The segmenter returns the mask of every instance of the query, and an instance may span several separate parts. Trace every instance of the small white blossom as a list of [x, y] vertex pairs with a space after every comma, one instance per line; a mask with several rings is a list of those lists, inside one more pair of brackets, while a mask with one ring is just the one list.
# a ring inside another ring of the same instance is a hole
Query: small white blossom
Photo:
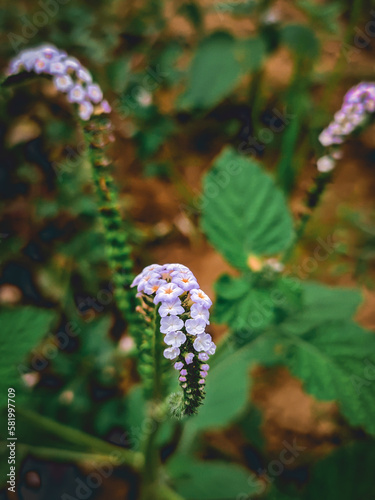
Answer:
[[167, 302], [171, 302], [176, 301], [174, 300], [185, 292], [180, 288], [180, 287], [173, 283], [167, 283], [167, 284], [160, 287], [156, 294], [154, 301], [155, 304], [166, 301]]
[[193, 304], [191, 308], [191, 316], [193, 319], [197, 319], [204, 320], [206, 324], [210, 324], [209, 317], [209, 312], [207, 308], [203, 307], [199, 304]]
[[164, 342], [168, 345], [172, 346], [173, 347], [180, 347], [186, 340], [186, 335], [180, 331], [174, 331], [176, 332], [171, 332], [167, 333], [164, 339]]
[[210, 299], [202, 290], [198, 289], [192, 289], [190, 292], [191, 298], [194, 303], [202, 305], [203, 307], [210, 308], [212, 304], [212, 302]]
[[162, 318], [168, 315], [179, 315], [184, 313], [185, 311], [183, 307], [181, 305], [181, 301], [178, 297], [174, 302], [163, 302], [159, 308], [159, 313]]
[[180, 353], [180, 349], [177, 347], [171, 347], [164, 350], [163, 354], [165, 358], [172, 360], [178, 357]]
[[177, 316], [167, 316], [163, 318], [162, 317], [160, 324], [160, 329], [161, 333], [177, 332], [183, 328], [184, 324], [183, 320], [182, 320]]
[[317, 167], [318, 171], [323, 173], [330, 172], [335, 166], [335, 160], [330, 156], [324, 156], [317, 160]]
[[198, 335], [193, 344], [195, 350], [199, 352], [203, 351], [208, 352], [208, 351], [211, 347], [212, 341], [212, 336], [206, 333], [202, 334]]
[[185, 323], [185, 327], [187, 332], [192, 335], [198, 335], [203, 333], [205, 329], [206, 325], [206, 324], [205, 320], [199, 319], [187, 319]]

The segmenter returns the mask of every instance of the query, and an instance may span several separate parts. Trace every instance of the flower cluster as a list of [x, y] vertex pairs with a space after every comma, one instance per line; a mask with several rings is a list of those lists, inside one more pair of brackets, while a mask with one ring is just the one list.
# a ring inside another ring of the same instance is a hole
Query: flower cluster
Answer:
[[171, 360], [175, 360], [174, 368], [179, 371], [179, 381], [182, 388], [194, 392], [194, 387], [202, 393], [209, 368], [208, 362], [209, 356], [215, 353], [216, 347], [210, 335], [204, 331], [209, 323], [209, 309], [212, 304], [210, 299], [200, 288], [194, 275], [186, 266], [179, 264], [173, 264], [159, 265], [155, 264], [147, 267], [134, 279], [132, 286], [137, 286], [138, 296], [142, 301], [143, 306], [142, 310], [145, 315], [152, 299], [153, 306], [158, 308], [158, 313], [160, 320], [160, 331], [164, 336], [164, 342], [168, 346], [164, 351], [164, 357]]
[[7, 71], [8, 76], [15, 75], [23, 71], [32, 72], [39, 74], [46, 74], [52, 76], [54, 84], [57, 90], [67, 94], [68, 101], [78, 105], [78, 112], [81, 119], [87, 121], [94, 114], [110, 113], [111, 108], [107, 101], [103, 99], [103, 94], [101, 88], [93, 82], [90, 72], [76, 59], [67, 55], [66, 52], [62, 51], [51, 45], [43, 45], [39, 47], [22, 51], [11, 61]]
[[[342, 144], [347, 136], [348, 136], [360, 125], [365, 121], [367, 115], [375, 111], [375, 83], [363, 82], [350, 89], [345, 96], [343, 104], [340, 110], [334, 114], [334, 119], [327, 128], [323, 130], [319, 137], [320, 143], [326, 147], [333, 147]], [[336, 150], [331, 153], [320, 158], [317, 163], [317, 167], [320, 172], [330, 172], [335, 166], [336, 160], [341, 157], [341, 152]]]

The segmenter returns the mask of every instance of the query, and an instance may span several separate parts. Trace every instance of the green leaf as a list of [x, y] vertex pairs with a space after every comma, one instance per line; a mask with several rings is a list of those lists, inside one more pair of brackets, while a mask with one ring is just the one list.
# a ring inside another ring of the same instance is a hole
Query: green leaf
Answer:
[[216, 298], [213, 318], [216, 323], [227, 323], [231, 330], [235, 331], [237, 336], [241, 333], [247, 336], [251, 333], [262, 331], [271, 324], [280, 323], [283, 319], [300, 310], [300, 284], [281, 277], [269, 281], [259, 273], [248, 273], [238, 278], [226, 275], [221, 276], [215, 284]]
[[[294, 375], [303, 380], [306, 391], [321, 400], [338, 402], [341, 412], [352, 426], [362, 426], [370, 433], [375, 434], [375, 335], [365, 330], [358, 325], [345, 321], [326, 323], [314, 329], [297, 336], [296, 331], [288, 336], [284, 336], [283, 347], [285, 351], [285, 361]], [[300, 331], [304, 330], [303, 323]]]
[[234, 420], [244, 409], [248, 401], [251, 383], [250, 376], [250, 370], [255, 364], [266, 365], [271, 365], [278, 362], [278, 353], [273, 348], [276, 340], [275, 336], [271, 335], [258, 337], [241, 349], [233, 351], [231, 345], [222, 357], [222, 361], [212, 367], [207, 378], [205, 403], [201, 408], [198, 415], [190, 418], [186, 425], [187, 433], [214, 427], [224, 427]]
[[56, 317], [56, 313], [52, 311], [28, 307], [23, 307], [12, 309], [4, 309], [0, 311], [0, 321], [1, 325], [0, 340], [0, 359], [3, 360], [0, 371], [0, 409], [7, 404], [7, 389], [18, 385], [19, 381], [19, 374], [18, 367], [32, 348], [36, 346], [47, 332], [51, 323]]
[[187, 90], [180, 100], [180, 108], [188, 110], [195, 109], [206, 109], [212, 107], [217, 104], [229, 94], [236, 86], [239, 80], [241, 73], [241, 68], [239, 63], [235, 57], [235, 51], [236, 41], [232, 36], [224, 32], [216, 32], [204, 40], [196, 50], [195, 55], [188, 73]]
[[273, 489], [267, 497], [267, 500], [315, 500], [321, 497], [324, 491], [324, 498], [333, 500], [337, 499], [344, 500], [369, 500], [373, 497], [373, 493], [375, 489], [375, 477], [373, 473], [373, 465], [375, 461], [375, 445], [373, 441], [369, 443], [362, 442], [351, 444], [334, 452], [314, 466], [307, 486], [301, 491], [297, 491], [289, 489], [286, 493]]
[[310, 19], [314, 26], [319, 26], [331, 33], [339, 33], [339, 23], [340, 15], [346, 7], [340, 2], [331, 2], [327, 5], [308, 0], [297, 0], [297, 5], [309, 15]]
[[247, 498], [254, 496], [261, 491], [261, 486], [252, 473], [241, 466], [221, 461], [199, 461], [185, 456], [177, 455], [167, 462], [167, 468], [179, 494], [183, 496], [186, 500], [226, 500], [238, 498], [242, 495]]
[[247, 269], [247, 258], [252, 254], [259, 256], [276, 254], [287, 248], [293, 237], [293, 222], [284, 197], [281, 191], [275, 185], [273, 181], [260, 167], [257, 163], [236, 153], [233, 149], [227, 148], [217, 158], [212, 169], [205, 177], [202, 205], [202, 227], [209, 240], [224, 256], [232, 265], [242, 270]]
[[266, 43], [262, 38], [258, 37], [254, 37], [242, 40], [238, 40], [235, 48], [236, 56], [242, 67], [242, 71], [245, 73], [251, 73], [256, 71], [260, 69], [265, 58], [266, 54]]
[[290, 24], [283, 27], [280, 32], [281, 42], [288, 46], [296, 55], [298, 58], [315, 59], [319, 55], [320, 47], [319, 41], [316, 36], [314, 31], [305, 25], [295, 24]]
[[110, 86], [116, 93], [120, 93], [125, 90], [128, 83], [130, 72], [130, 63], [128, 57], [123, 57], [111, 63], [107, 68], [107, 73], [108, 79]]
[[355, 289], [348, 289], [326, 286], [318, 283], [310, 282], [301, 282], [302, 292], [302, 301], [300, 309], [289, 317], [281, 324], [281, 328], [286, 330], [287, 332], [299, 335], [327, 322], [343, 320], [350, 320], [354, 315], [361, 302], [362, 298], [361, 293]]

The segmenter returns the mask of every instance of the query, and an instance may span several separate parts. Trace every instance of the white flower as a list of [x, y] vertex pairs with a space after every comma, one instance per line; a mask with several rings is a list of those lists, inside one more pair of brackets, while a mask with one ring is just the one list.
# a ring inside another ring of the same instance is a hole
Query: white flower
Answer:
[[203, 307], [199, 304], [192, 304], [190, 312], [191, 316], [193, 319], [197, 319], [204, 320], [206, 324], [210, 324], [209, 319], [209, 313], [208, 309]]
[[190, 290], [198, 288], [199, 286], [195, 278], [192, 274], [186, 273], [179, 273], [177, 274], [173, 273], [172, 282], [176, 284], [185, 291], [190, 291]]
[[202, 305], [204, 307], [208, 308], [212, 305], [212, 301], [210, 299], [202, 290], [198, 289], [192, 289], [190, 292], [191, 298], [194, 303]]
[[99, 85], [95, 84], [89, 84], [87, 88], [87, 93], [91, 101], [95, 103], [99, 103], [102, 100], [103, 96], [102, 90], [100, 89]]
[[156, 277], [151, 279], [145, 284], [144, 291], [146, 294], [150, 295], [157, 292], [160, 287], [161, 286], [167, 283], [166, 282], [166, 281], [162, 279]]
[[318, 171], [323, 173], [328, 172], [330, 172], [335, 166], [335, 161], [332, 157], [328, 156], [324, 156], [320, 158], [319, 158], [317, 162], [317, 167]]
[[77, 74], [78, 78], [87, 83], [91, 83], [92, 81], [92, 77], [88, 70], [82, 67], [79, 70], [78, 68]]
[[161, 333], [177, 332], [183, 328], [184, 324], [183, 320], [176, 316], [167, 316], [161, 319], [160, 328]]
[[60, 75], [62, 76], [58, 76], [54, 77], [54, 84], [57, 90], [64, 92], [66, 92], [70, 90], [74, 85], [74, 83], [72, 79], [69, 75]]
[[216, 346], [214, 342], [211, 342], [211, 343], [207, 351], [206, 352], [210, 355], [211, 355], [215, 354], [216, 350]]
[[165, 358], [172, 360], [178, 357], [180, 353], [180, 349], [177, 347], [171, 347], [164, 350], [163, 354]]
[[54, 61], [50, 63], [49, 72], [50, 74], [55, 75], [61, 75], [65, 74], [67, 68], [66, 67], [64, 63], [60, 61]]
[[87, 120], [90, 118], [93, 112], [93, 105], [88, 101], [83, 101], [79, 106], [79, 115], [81, 119], [86, 121]]
[[[143, 274], [137, 286], [137, 291], [140, 292], [144, 292], [146, 286], [150, 280], [159, 278], [159, 274], [154, 272], [151, 272], [147, 274]], [[135, 281], [134, 279], [134, 281], [133, 284]]]
[[85, 95], [86, 95], [85, 91], [81, 85], [76, 84], [70, 91], [68, 95], [68, 98], [69, 102], [74, 102], [81, 103], [85, 99]]
[[332, 144], [332, 137], [330, 133], [327, 130], [323, 130], [321, 134], [319, 135], [319, 139], [320, 143], [324, 146], [328, 146]]
[[168, 315], [179, 315], [184, 313], [184, 309], [181, 305], [181, 301], [178, 297], [174, 302], [168, 302], [162, 303], [159, 309], [159, 314], [162, 318]]
[[195, 350], [199, 352], [203, 351], [207, 352], [210, 348], [212, 343], [212, 336], [206, 333], [202, 334], [198, 335], [193, 344]]
[[186, 340], [186, 335], [180, 331], [173, 331], [175, 332], [170, 332], [165, 335], [164, 342], [168, 345], [169, 345], [173, 347], [180, 347]]
[[173, 283], [168, 283], [165, 285], [161, 286], [157, 292], [155, 297], [154, 299], [154, 303], [157, 304], [160, 302], [174, 302], [177, 297], [184, 293], [184, 292], [180, 287]]
[[192, 335], [198, 335], [204, 333], [206, 323], [204, 320], [200, 319], [187, 319], [185, 323], [185, 327], [187, 332]]
[[35, 61], [33, 70], [38, 74], [45, 72], [46, 72], [49, 65], [49, 61], [42, 56], [39, 56]]

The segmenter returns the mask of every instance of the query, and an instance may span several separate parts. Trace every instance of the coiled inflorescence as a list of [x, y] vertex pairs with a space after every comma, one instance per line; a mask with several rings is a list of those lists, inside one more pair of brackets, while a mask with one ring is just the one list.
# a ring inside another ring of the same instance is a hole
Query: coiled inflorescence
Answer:
[[111, 109], [107, 101], [103, 99], [103, 94], [101, 88], [97, 84], [93, 82], [91, 74], [78, 60], [73, 57], [68, 56], [66, 52], [58, 49], [52, 45], [43, 45], [39, 47], [22, 51], [11, 61], [7, 71], [8, 76], [15, 75], [24, 71], [40, 74], [52, 75], [54, 84], [57, 90], [67, 94], [68, 101], [78, 105], [78, 113], [81, 119], [87, 121], [94, 114], [98, 115], [104, 113], [109, 113]]
[[350, 89], [345, 96], [341, 109], [334, 114], [334, 119], [327, 128], [323, 130], [319, 137], [319, 141], [323, 146], [332, 148], [328, 155], [326, 155], [320, 158], [317, 163], [318, 170], [323, 173], [332, 171], [335, 166], [336, 160], [340, 158], [342, 153], [336, 147], [344, 142], [345, 138], [351, 134], [354, 130], [364, 122], [367, 116], [375, 111], [375, 83], [363, 82]]
[[151, 308], [156, 307], [160, 321], [159, 325], [160, 333], [164, 334], [164, 343], [168, 346], [164, 350], [163, 354], [165, 358], [175, 361], [174, 367], [179, 373], [179, 382], [183, 391], [182, 414], [193, 414], [202, 402], [204, 395], [205, 380], [209, 369], [208, 360], [210, 355], [215, 353], [216, 347], [210, 335], [205, 330], [209, 322], [209, 309], [212, 304], [211, 300], [200, 288], [194, 275], [186, 266], [179, 264], [171, 264], [159, 265], [155, 264], [145, 268], [133, 281], [132, 286], [137, 286], [138, 296], [141, 300], [142, 304], [138, 310], [147, 317]]
[[103, 94], [100, 86], [93, 82], [90, 72], [75, 58], [49, 44], [45, 44], [38, 47], [22, 51], [11, 61], [7, 70], [7, 77], [3, 83], [5, 87], [22, 79], [24, 72], [28, 75], [34, 73], [51, 77], [57, 90], [67, 95], [68, 101], [74, 104], [79, 116], [85, 123], [80, 123], [87, 145], [90, 162], [93, 168], [93, 177], [99, 200], [99, 212], [104, 228], [104, 234], [109, 265], [111, 269], [115, 286], [115, 296], [117, 305], [129, 325], [130, 333], [135, 337], [138, 330], [139, 317], [135, 312], [135, 298], [129, 287], [134, 277], [129, 234], [123, 222], [120, 210], [120, 203], [115, 183], [111, 174], [112, 162], [107, 153], [107, 148], [114, 139], [112, 131], [112, 126], [108, 115], [111, 109], [107, 101], [103, 99]]

